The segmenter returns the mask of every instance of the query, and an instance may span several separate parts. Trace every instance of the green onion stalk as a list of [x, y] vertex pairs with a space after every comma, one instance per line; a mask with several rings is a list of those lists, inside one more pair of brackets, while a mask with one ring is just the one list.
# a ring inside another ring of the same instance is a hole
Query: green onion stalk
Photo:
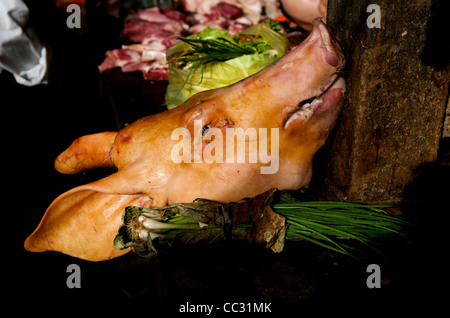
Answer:
[[386, 212], [388, 205], [373, 205], [328, 201], [301, 202], [286, 192], [273, 189], [253, 198], [226, 204], [199, 199], [191, 203], [180, 203], [164, 207], [148, 208], [129, 206], [125, 210], [122, 218], [123, 222], [114, 241], [114, 246], [119, 249], [132, 248], [136, 254], [146, 257], [153, 257], [176, 246], [208, 244], [231, 239], [248, 241], [263, 244], [274, 252], [282, 252], [286, 240], [303, 240], [359, 260], [369, 257], [384, 256], [384, 252], [395, 247], [399, 248], [409, 243], [407, 233], [411, 225], [402, 217], [390, 215]]

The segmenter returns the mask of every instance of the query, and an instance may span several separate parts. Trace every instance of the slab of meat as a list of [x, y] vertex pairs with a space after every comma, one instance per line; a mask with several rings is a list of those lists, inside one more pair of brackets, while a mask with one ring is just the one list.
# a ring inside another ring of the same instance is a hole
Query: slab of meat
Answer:
[[[141, 71], [144, 79], [151, 80], [168, 80], [168, 69], [165, 57], [166, 50], [178, 41], [175, 37], [185, 35], [188, 27], [183, 20], [183, 16], [181, 13], [167, 9], [163, 10], [156, 7], [129, 13], [125, 19], [124, 27], [119, 37], [129, 42], [135, 42], [143, 44], [139, 46], [130, 45], [120, 49], [115, 49], [107, 52], [105, 59], [99, 67], [100, 73], [119, 66], [123, 72]], [[150, 59], [150, 57], [155, 57], [155, 59]]]
[[147, 37], [151, 37], [153, 33], [163, 31], [171, 32], [171, 36], [176, 35], [181, 36], [185, 33], [185, 29], [182, 24], [177, 21], [170, 23], [153, 22], [136, 19], [132, 19], [125, 22], [124, 27], [119, 37], [122, 39], [125, 39], [132, 42], [140, 42]]
[[212, 8], [212, 10], [217, 11], [221, 14], [220, 15], [227, 19], [234, 19], [238, 18], [244, 14], [243, 10], [235, 5], [223, 2], [221, 2]]
[[235, 1], [223, 1], [213, 0], [211, 1], [185, 0], [180, 2], [186, 11], [192, 13], [196, 22], [190, 27], [190, 32], [195, 33], [199, 32], [208, 27], [223, 29], [228, 29], [231, 36], [259, 22], [262, 12], [262, 7], [260, 1], [249, 0], [237, 2]]
[[[190, 17], [179, 11], [157, 8], [153, 8], [131, 12], [126, 16], [124, 26], [119, 38], [127, 42], [138, 43], [145, 45], [145, 50], [156, 51], [163, 53], [178, 41], [176, 37], [181, 37], [199, 32], [208, 27], [228, 30], [230, 35], [238, 33], [259, 22], [262, 14], [262, 5], [260, 0], [242, 0], [238, 2], [231, 0], [182, 0], [179, 4]], [[131, 66], [140, 66], [135, 69], [142, 71], [144, 79], [168, 79], [168, 66], [159, 60], [152, 64], [147, 60], [141, 63], [127, 64], [126, 52], [119, 54], [115, 49], [113, 53], [107, 53], [107, 57], [99, 68], [101, 72], [105, 71], [114, 67], [121, 67], [124, 72], [132, 70]], [[117, 57], [119, 55], [124, 56], [125, 60]], [[122, 64], [128, 65], [123, 69]], [[189, 19], [189, 25], [185, 22]], [[135, 46], [127, 48], [135, 49]]]
[[131, 12], [126, 16], [125, 21], [135, 20], [148, 21], [146, 22], [166, 24], [167, 23], [172, 24], [176, 23], [183, 24], [183, 16], [182, 14], [172, 10], [164, 10], [157, 7]]
[[141, 53], [135, 50], [129, 49], [116, 49], [109, 51], [107, 51], [105, 60], [103, 62], [99, 67], [100, 73], [110, 69], [117, 67], [121, 67], [124, 72], [128, 71], [133, 68], [133, 66], [141, 62]]

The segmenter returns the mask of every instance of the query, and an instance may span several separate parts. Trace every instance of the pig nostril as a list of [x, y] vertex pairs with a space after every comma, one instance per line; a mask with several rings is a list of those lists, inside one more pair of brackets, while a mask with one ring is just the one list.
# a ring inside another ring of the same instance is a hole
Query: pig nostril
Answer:
[[328, 51], [329, 50], [325, 49], [325, 53], [324, 55], [326, 62], [330, 65], [334, 67], [338, 67], [340, 63], [340, 61], [336, 53]]
[[321, 40], [320, 46], [323, 51], [325, 61], [333, 67], [338, 68], [342, 66], [343, 60], [341, 50], [337, 41], [337, 40], [327, 27], [327, 26], [322, 23], [318, 23], [316, 27], [320, 35], [320, 42]]

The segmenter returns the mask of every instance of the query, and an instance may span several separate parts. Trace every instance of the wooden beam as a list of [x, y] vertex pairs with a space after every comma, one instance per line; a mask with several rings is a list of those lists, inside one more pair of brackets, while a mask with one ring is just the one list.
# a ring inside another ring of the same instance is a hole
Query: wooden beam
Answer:
[[[344, 0], [329, 0], [327, 18], [327, 23], [341, 45], [347, 61], [345, 72], [348, 91], [331, 146], [325, 182], [341, 200], [369, 203], [398, 203], [413, 198], [414, 183], [426, 172], [425, 168], [435, 162], [439, 145], [449, 88], [449, 41], [442, 32], [448, 35], [444, 6], [445, 1], [419, 0], [415, 1], [363, 0], [348, 1]], [[367, 11], [370, 4], [376, 4], [380, 9], [379, 29], [374, 25], [375, 11]]]

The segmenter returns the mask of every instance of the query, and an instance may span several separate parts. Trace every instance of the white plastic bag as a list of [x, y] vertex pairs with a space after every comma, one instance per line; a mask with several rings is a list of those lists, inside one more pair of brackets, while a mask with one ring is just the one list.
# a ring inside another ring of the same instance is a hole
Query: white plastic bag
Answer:
[[47, 83], [47, 54], [46, 49], [40, 42], [37, 36], [28, 24], [29, 11], [23, 1], [19, 0], [0, 0], [0, 71], [5, 70], [13, 74], [17, 82], [22, 85], [31, 86], [43, 83]]

